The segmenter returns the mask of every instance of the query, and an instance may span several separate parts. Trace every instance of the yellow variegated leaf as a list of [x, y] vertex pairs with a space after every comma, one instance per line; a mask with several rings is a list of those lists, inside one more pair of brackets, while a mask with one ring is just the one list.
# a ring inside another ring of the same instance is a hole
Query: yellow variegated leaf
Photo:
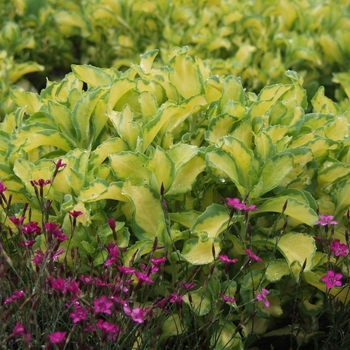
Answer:
[[93, 112], [99, 100], [108, 90], [106, 87], [99, 87], [87, 91], [85, 95], [76, 103], [72, 114], [72, 119], [73, 125], [76, 131], [77, 137], [81, 145], [87, 146], [90, 139], [90, 119]]
[[197, 238], [193, 238], [185, 241], [183, 249], [180, 255], [185, 260], [194, 265], [201, 265], [208, 264], [214, 261], [213, 253], [213, 246], [214, 246], [216, 257], [219, 255], [221, 250], [219, 242], [216, 238], [211, 237], [206, 239], [201, 237]]
[[339, 107], [329, 98], [324, 95], [325, 91], [323, 86], [320, 86], [315, 95], [312, 99], [311, 101], [314, 108], [316, 112], [322, 113], [339, 114]]
[[108, 182], [104, 180], [100, 179], [96, 179], [87, 187], [82, 188], [79, 195], [79, 200], [83, 202], [92, 201], [99, 197], [100, 194], [107, 190], [108, 184]]
[[[168, 101], [162, 105], [158, 110], [154, 118], [150, 119], [148, 123], [143, 127], [143, 134], [142, 151], [144, 152], [151, 143], [158, 133], [162, 134], [165, 130], [168, 124], [175, 114], [179, 112], [182, 108], [179, 106], [174, 104], [173, 102]], [[162, 129], [163, 127], [164, 131]]]
[[11, 97], [13, 101], [18, 105], [16, 106], [26, 106], [26, 111], [30, 114], [32, 114], [36, 112], [41, 108], [42, 104], [40, 96], [38, 94], [31, 92], [21, 91], [13, 89], [11, 92]]
[[136, 116], [134, 112], [129, 105], [125, 105], [125, 106], [121, 113], [117, 129], [120, 136], [128, 145], [130, 150], [135, 151], [138, 142], [138, 138], [142, 138], [142, 130], [139, 124], [136, 122], [134, 120]]
[[153, 50], [148, 51], [145, 53], [140, 55], [140, 66], [143, 71], [145, 74], [149, 74], [152, 68], [152, 67], [154, 60], [158, 54], [159, 50], [155, 49]]
[[74, 65], [74, 63], [71, 67], [73, 72], [75, 76], [86, 83], [91, 87], [95, 88], [101, 85], [110, 85], [116, 76], [111, 74], [111, 70], [107, 73], [101, 68], [95, 67], [91, 65]]
[[166, 194], [166, 196], [177, 196], [183, 194], [192, 189], [192, 184], [196, 181], [197, 177], [205, 168], [205, 163], [204, 159], [200, 156], [196, 155], [178, 169], [177, 168], [176, 173], [170, 189]]
[[98, 146], [91, 154], [90, 161], [89, 160], [90, 168], [98, 167], [107, 157], [110, 154], [123, 152], [121, 151], [127, 151], [127, 146], [124, 141], [120, 138], [118, 137], [114, 137], [116, 138], [110, 138], [105, 141]]
[[14, 84], [16, 82], [23, 76], [27, 74], [44, 70], [44, 66], [40, 65], [35, 62], [25, 62], [27, 63], [22, 63], [14, 65], [9, 71], [7, 77], [10, 83], [10, 84]]
[[127, 78], [122, 78], [124, 79], [118, 79], [114, 82], [113, 83], [110, 89], [109, 98], [109, 105], [110, 109], [114, 109], [119, 100], [127, 93], [132, 89], [136, 88], [136, 82], [132, 80]]
[[259, 208], [257, 212], [252, 212], [251, 215], [255, 215], [255, 213], [274, 212], [281, 213], [284, 206], [288, 199], [288, 203], [286, 208], [284, 214], [296, 219], [310, 226], [314, 225], [319, 219], [319, 218], [315, 211], [308, 204], [301, 202], [294, 198], [287, 196], [282, 196], [266, 200]]
[[172, 69], [169, 74], [169, 78], [171, 83], [175, 86], [177, 90], [184, 99], [187, 99], [193, 96], [201, 94], [203, 89], [202, 83], [200, 77], [199, 72], [192, 58], [184, 53], [179, 53], [170, 60], [170, 65]]
[[206, 209], [196, 220], [194, 224], [191, 229], [191, 231], [206, 231], [209, 237], [217, 237], [221, 232], [227, 228], [227, 224], [229, 220], [229, 215], [227, 211], [223, 205], [213, 204], [206, 208]]
[[169, 155], [161, 148], [158, 145], [153, 155], [148, 162], [146, 166], [150, 170], [151, 174], [150, 183], [151, 187], [156, 191], [160, 191], [162, 183], [163, 184], [165, 193], [169, 190], [171, 186], [174, 179], [175, 173], [175, 166]]
[[207, 164], [211, 167], [215, 168], [225, 173], [236, 186], [241, 195], [242, 199], [248, 193], [249, 189], [244, 187], [244, 182], [241, 177], [238, 167], [235, 161], [228, 153], [221, 150], [216, 150], [206, 154], [206, 158]]
[[[277, 154], [272, 158], [268, 159], [261, 169], [258, 175], [258, 181], [263, 185], [261, 186], [253, 187], [253, 188], [250, 194], [250, 198], [258, 198], [264, 194], [278, 186], [280, 184], [293, 168], [293, 155], [290, 153], [286, 153], [282, 154]], [[278, 170], [276, 173], [276, 168]]]
[[55, 130], [41, 130], [43, 131], [38, 131], [33, 135], [28, 137], [22, 147], [22, 148], [26, 153], [40, 146], [47, 145], [53, 146], [61, 149], [67, 152], [72, 149], [72, 145], [66, 137], [61, 133]]
[[146, 166], [148, 159], [146, 156], [140, 153], [135, 153], [129, 151], [125, 152], [121, 152], [117, 154], [109, 154], [110, 164], [111, 168], [117, 178], [125, 181], [128, 179], [130, 179], [131, 184], [135, 185], [140, 184], [148, 184], [151, 177], [151, 172]]
[[129, 198], [134, 208], [134, 213], [132, 219], [132, 225], [133, 231], [137, 238], [141, 240], [148, 239], [154, 240], [154, 239], [157, 234], [158, 222], [164, 222], [164, 214], [162, 208], [159, 194], [150, 188], [142, 185], [137, 186], [133, 186], [130, 181], [125, 182], [121, 193]]

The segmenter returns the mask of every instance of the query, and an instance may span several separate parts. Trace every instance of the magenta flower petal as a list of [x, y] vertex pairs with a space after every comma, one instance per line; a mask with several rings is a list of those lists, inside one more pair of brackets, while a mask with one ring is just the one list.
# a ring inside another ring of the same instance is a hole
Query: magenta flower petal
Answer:
[[342, 278], [343, 277], [341, 273], [336, 273], [332, 270], [328, 270], [326, 276], [322, 276], [321, 280], [326, 283], [327, 290], [328, 289], [330, 289], [334, 287], [334, 286], [338, 286], [338, 287], [342, 286], [342, 282], [340, 281]]
[[66, 333], [68, 332], [61, 332], [57, 331], [57, 332], [50, 334], [49, 335], [49, 336], [51, 343], [56, 344], [62, 343], [66, 338]]

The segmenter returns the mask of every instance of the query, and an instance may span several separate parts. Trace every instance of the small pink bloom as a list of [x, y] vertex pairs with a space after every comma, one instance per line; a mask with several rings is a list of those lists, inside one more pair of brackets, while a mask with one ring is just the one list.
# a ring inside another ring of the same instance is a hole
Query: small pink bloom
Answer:
[[342, 286], [342, 282], [340, 281], [342, 278], [342, 274], [340, 273], [336, 273], [332, 270], [328, 270], [327, 273], [327, 275], [322, 277], [321, 280], [326, 283], [327, 290], [328, 289], [330, 289], [334, 287], [334, 286], [338, 286], [338, 287]]
[[107, 297], [104, 295], [99, 298], [100, 299], [95, 299], [94, 302], [94, 312], [97, 313], [102, 312], [100, 313], [105, 313], [111, 315], [112, 311], [111, 313], [110, 307], [111, 308], [113, 304], [113, 302], [107, 300]]
[[247, 249], [245, 250], [248, 256], [251, 261], [254, 260], [260, 262], [262, 262], [262, 259], [253, 253], [250, 249]]
[[188, 283], [182, 282], [180, 283], [180, 287], [181, 286], [186, 290], [187, 290], [191, 289], [195, 287], [195, 282], [193, 281], [191, 282], [186, 282]]
[[229, 206], [230, 206], [235, 209], [242, 210], [245, 208], [245, 204], [243, 203], [241, 203], [240, 199], [236, 198], [226, 198]]
[[55, 279], [51, 278], [49, 284], [50, 282], [51, 287], [56, 290], [61, 292], [62, 294], [66, 293], [67, 289], [66, 288], [66, 281], [60, 277], [58, 277]]
[[38, 181], [34, 180], [30, 183], [34, 186], [38, 186], [42, 188], [46, 185], [51, 184], [51, 181], [49, 180], [39, 179]]
[[172, 293], [170, 297], [169, 302], [175, 303], [173, 302], [175, 302], [179, 304], [181, 304], [183, 301], [183, 297], [185, 296], [180, 294], [180, 295], [176, 293]]
[[120, 272], [127, 274], [132, 274], [136, 272], [136, 270], [129, 267], [119, 266], [117, 266]]
[[220, 295], [225, 302], [235, 303], [235, 299], [227, 295], [225, 295], [220, 292], [218, 294]]
[[84, 214], [82, 213], [84, 212], [79, 211], [75, 211], [76, 210], [72, 211], [67, 212], [74, 218], [76, 218]]
[[219, 255], [218, 258], [226, 264], [235, 263], [239, 260], [235, 258], [233, 259], [228, 258], [228, 256], [226, 255]]
[[25, 329], [23, 325], [19, 322], [17, 322], [14, 328], [13, 333], [15, 336], [22, 335], [25, 331]]
[[270, 302], [268, 301], [267, 296], [269, 292], [267, 289], [263, 288], [262, 289], [260, 294], [259, 292], [256, 296], [256, 299], [260, 301], [264, 301], [263, 302], [266, 308], [268, 308], [270, 306]]
[[40, 234], [41, 230], [42, 229], [38, 226], [38, 222], [31, 222], [28, 224], [23, 225], [22, 230], [22, 231], [28, 235], [32, 235], [34, 233]]
[[40, 267], [40, 266], [42, 263], [45, 256], [45, 255], [41, 250], [37, 250], [36, 249], [35, 254], [34, 258], [30, 261], [32, 261], [36, 267]]
[[109, 219], [107, 220], [108, 224], [113, 231], [115, 230], [116, 226], [116, 221], [113, 219]]
[[62, 343], [66, 338], [66, 333], [68, 332], [61, 332], [57, 331], [57, 332], [50, 334], [49, 335], [49, 336], [51, 343], [56, 344]]
[[75, 309], [76, 309], [75, 312], [70, 313], [69, 315], [72, 319], [73, 324], [74, 323], [77, 323], [84, 320], [87, 320], [87, 314], [86, 310], [85, 310], [80, 306], [76, 306]]
[[116, 338], [120, 327], [114, 324], [111, 324], [106, 321], [104, 321], [100, 319], [100, 320], [97, 321], [97, 325], [103, 332], [107, 334], [108, 339], [111, 340], [116, 341]]
[[79, 287], [79, 282], [78, 282], [74, 280], [69, 277], [66, 281], [66, 287], [67, 291], [71, 292], [74, 297], [76, 297], [80, 295], [81, 293], [81, 291]]
[[339, 239], [334, 239], [332, 244], [331, 246], [331, 250], [334, 252], [335, 256], [339, 256], [342, 255], [346, 257], [348, 253], [348, 249], [347, 245], [343, 244], [341, 244]]
[[58, 256], [65, 252], [65, 249], [63, 248], [59, 248], [61, 249], [58, 249], [56, 253], [52, 256], [52, 260], [54, 261], [57, 260]]
[[23, 247], [27, 247], [29, 248], [33, 246], [36, 242], [36, 240], [25, 240], [27, 241], [22, 241], [18, 243]]
[[138, 271], [136, 271], [135, 274], [139, 281], [140, 282], [148, 283], [151, 284], [155, 282], [145, 274], [142, 273]]
[[18, 218], [14, 216], [10, 216], [12, 217], [9, 217], [10, 221], [11, 221], [15, 224], [13, 225], [19, 226], [24, 222], [25, 218], [25, 217]]
[[80, 280], [84, 283], [86, 284], [90, 284], [92, 281], [93, 280], [91, 276], [83, 277], [85, 276], [80, 276], [79, 279]]
[[6, 188], [3, 181], [0, 181], [0, 192], [1, 194], [9, 189], [7, 187]]
[[155, 266], [159, 268], [161, 265], [162, 264], [167, 261], [167, 258], [165, 257], [161, 257], [163, 258], [151, 259], [151, 263]]
[[90, 325], [86, 325], [88, 326], [84, 328], [84, 332], [93, 331], [93, 332], [96, 331], [95, 326], [92, 324], [88, 324]]
[[324, 226], [331, 225], [335, 225], [339, 223], [335, 220], [334, 219], [333, 221], [334, 217], [333, 215], [320, 215], [320, 220], [315, 224], [318, 225]]
[[146, 313], [148, 309], [141, 309], [137, 307], [136, 307], [131, 311], [130, 307], [126, 305], [125, 304], [123, 308], [126, 315], [130, 316], [135, 323], [140, 323], [140, 324], [144, 322], [144, 318]]
[[60, 170], [58, 169], [63, 168], [68, 164], [64, 163], [63, 163], [62, 159], [59, 159], [57, 162], [57, 163], [53, 161], [53, 162], [55, 165], [56, 166], [56, 170]]
[[257, 211], [258, 209], [255, 205], [251, 205], [249, 206], [245, 206], [244, 211], [248, 212], [253, 211]]
[[23, 299], [25, 295], [23, 291], [21, 290], [19, 291], [15, 291], [12, 296], [12, 299], [15, 300]]

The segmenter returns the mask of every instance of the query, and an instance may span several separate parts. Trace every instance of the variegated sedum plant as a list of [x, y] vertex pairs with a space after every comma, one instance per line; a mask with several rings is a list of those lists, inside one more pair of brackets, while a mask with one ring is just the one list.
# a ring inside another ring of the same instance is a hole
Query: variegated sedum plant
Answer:
[[[4, 229], [0, 254], [9, 274], [16, 270], [15, 258], [27, 264], [29, 280], [33, 274], [51, 296], [62, 297], [63, 314], [50, 321], [41, 315], [41, 328], [46, 322], [50, 327], [30, 334], [31, 311], [24, 315], [19, 312], [10, 317], [10, 307], [23, 309], [18, 291], [5, 290], [9, 301], [0, 306], [7, 314], [6, 343], [21, 338], [24, 345], [45, 343], [67, 348], [76, 344], [95, 345], [97, 340], [106, 348], [165, 348], [246, 349], [288, 341], [292, 349], [324, 342], [336, 346], [349, 344], [349, 332], [344, 325], [349, 321], [349, 234], [350, 150], [349, 127], [350, 109], [345, 110], [324, 95], [324, 88], [319, 88], [309, 106], [301, 75], [293, 71], [286, 71], [287, 82], [264, 87], [258, 95], [246, 91], [236, 76], [213, 75], [209, 66], [202, 59], [190, 57], [185, 47], [172, 49], [167, 66], [153, 66], [158, 50], [148, 51], [125, 72], [86, 65], [72, 65], [72, 71], [60, 82], [49, 82], [39, 94], [12, 89], [10, 97], [18, 108], [5, 116], [0, 129], [1, 222]], [[49, 306], [37, 298], [39, 282], [27, 288], [23, 277], [17, 282], [28, 306], [35, 301], [44, 307]], [[326, 330], [325, 324], [332, 324], [334, 331]], [[24, 256], [16, 244], [24, 247]]]

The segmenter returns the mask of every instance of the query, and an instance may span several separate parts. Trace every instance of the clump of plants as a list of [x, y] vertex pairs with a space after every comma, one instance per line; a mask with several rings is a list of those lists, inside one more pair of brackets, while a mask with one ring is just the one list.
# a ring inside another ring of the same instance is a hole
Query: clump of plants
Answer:
[[[334, 230], [338, 223], [333, 216], [320, 215], [314, 237], [296, 233], [285, 233], [288, 218], [284, 213], [288, 206], [287, 200], [280, 215], [284, 222], [283, 228], [271, 230], [267, 238], [259, 241], [253, 240], [256, 228], [250, 214], [259, 209], [254, 205], [246, 204], [247, 199], [229, 198], [223, 199], [222, 210], [226, 212], [228, 221], [218, 239], [221, 254], [211, 242], [207, 247], [212, 256], [211, 261], [205, 264], [184, 259], [171, 235], [169, 215], [163, 185], [160, 189], [161, 202], [169, 236], [168, 244], [160, 243], [157, 235], [148, 250], [143, 244], [137, 247], [118, 245], [118, 223], [113, 219], [107, 220], [109, 238], [94, 235], [98, 251], [88, 255], [70, 244], [78, 225], [77, 219], [84, 213], [75, 210], [69, 212], [70, 230], [64, 231], [57, 222], [51, 222], [52, 202], [46, 197], [58, 175], [68, 165], [58, 159], [52, 178], [33, 180], [31, 184], [41, 209], [41, 222], [32, 221], [32, 209], [26, 204], [20, 208], [10, 203], [12, 199], [5, 182], [0, 182], [1, 209], [13, 226], [8, 228], [3, 221], [0, 251], [1, 265], [1, 347], [30, 349], [40, 347], [66, 349], [75, 348], [94, 349], [102, 347], [108, 349], [248, 349], [256, 344], [262, 349], [289, 343], [290, 350], [311, 346], [327, 349], [330, 345], [344, 350], [349, 344], [350, 336], [348, 327], [349, 297], [348, 278], [342, 274], [341, 263], [349, 267], [349, 234], [345, 231], [346, 243], [334, 238]], [[307, 268], [310, 256], [317, 260], [312, 262], [321, 279]], [[301, 250], [292, 252], [290, 244], [299, 244], [302, 236], [304, 241]], [[205, 245], [209, 238], [201, 235], [201, 244]], [[93, 258], [96, 253], [101, 255], [100, 261]], [[49, 188], [45, 195], [44, 188]]]
[[174, 48], [168, 65], [160, 67], [154, 64], [158, 50], [148, 51], [126, 71], [99, 68], [88, 65], [74, 65], [61, 82], [49, 82], [40, 94], [12, 89], [11, 98], [17, 107], [0, 124], [1, 255], [2, 283], [3, 346], [76, 348], [81, 346], [114, 348], [170, 348], [241, 349], [278, 347], [288, 341], [290, 348], [319, 347], [332, 343], [339, 348], [348, 346], [349, 264], [349, 112], [325, 96], [323, 87], [318, 90], [309, 104], [302, 77], [294, 71], [285, 72], [290, 83], [266, 86], [259, 94], [245, 91], [239, 77], [213, 75], [206, 62], [188, 55], [188, 48]]

